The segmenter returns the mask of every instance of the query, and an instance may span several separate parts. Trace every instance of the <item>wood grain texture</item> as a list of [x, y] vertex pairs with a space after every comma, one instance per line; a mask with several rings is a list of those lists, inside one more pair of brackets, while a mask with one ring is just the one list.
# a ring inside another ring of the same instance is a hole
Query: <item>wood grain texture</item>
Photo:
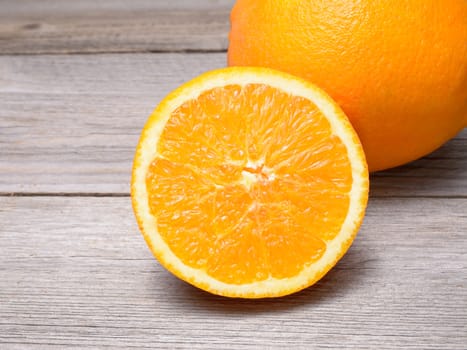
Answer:
[[20, 56], [0, 57], [0, 140], [0, 192], [19, 192], [128, 193], [131, 163], [140, 132], [147, 118], [163, 96], [186, 80], [194, 77], [204, 71], [225, 65], [225, 56], [221, 54], [160, 54], [126, 55]]
[[[128, 194], [131, 164], [139, 134], [149, 114], [164, 95], [177, 86], [204, 71], [225, 66], [225, 54], [185, 54], [167, 53], [160, 54], [47, 55], [29, 56], [0, 56], [0, 154], [0, 193], [113, 193]], [[373, 196], [467, 196], [467, 130], [433, 154], [401, 168], [375, 174], [372, 178], [371, 188]]]
[[235, 0], [167, 0], [90, 0], [70, 1], [50, 0], [46, 1], [28, 0], [0, 0], [0, 54], [18, 54], [104, 52], [184, 51], [188, 50], [203, 51], [217, 51], [226, 49], [229, 26], [229, 12]]
[[132, 212], [129, 195], [130, 172], [134, 149], [145, 120], [164, 95], [177, 86], [204, 71], [225, 66], [229, 12], [235, 0], [88, 0], [72, 1], [50, 0], [0, 0], [0, 349], [235, 349], [334, 348], [351, 349], [466, 349], [467, 335], [467, 129], [433, 154], [405, 166], [374, 174], [371, 179], [371, 197], [365, 222], [352, 248], [333, 270], [312, 288], [282, 299], [253, 301], [231, 300], [204, 293], [173, 277], [155, 261], [138, 231]]
[[396, 196], [403, 197], [424, 196], [467, 197], [467, 129], [464, 129], [453, 139], [437, 150], [421, 159], [397, 168], [375, 173], [371, 176], [371, 194], [374, 196]]
[[466, 199], [410, 199], [380, 198], [371, 200], [364, 224], [350, 251], [332, 271], [316, 285], [298, 294], [281, 299], [252, 301], [233, 300], [209, 295], [180, 281], [161, 268], [151, 255], [137, 229], [128, 198], [1, 197], [0, 205], [0, 347], [9, 349], [110, 348], [114, 349], [141, 348], [206, 349], [298, 348], [419, 349], [464, 349], [467, 342], [467, 270]]

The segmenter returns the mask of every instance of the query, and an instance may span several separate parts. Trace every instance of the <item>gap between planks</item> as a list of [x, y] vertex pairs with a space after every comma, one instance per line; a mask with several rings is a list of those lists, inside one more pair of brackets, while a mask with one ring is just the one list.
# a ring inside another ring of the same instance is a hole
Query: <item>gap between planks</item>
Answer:
[[147, 50], [129, 51], [107, 50], [87, 52], [48, 52], [26, 53], [2, 53], [0, 50], [0, 56], [10, 56], [14, 57], [21, 56], [64, 56], [81, 55], [88, 56], [111, 55], [120, 55], [143, 54], [215, 54], [220, 53], [227, 54], [227, 49], [223, 48], [221, 49], [186, 49], [158, 50], [153, 50], [149, 49]]
[[[54, 192], [46, 193], [31, 193], [25, 192], [1, 193], [0, 191], [0, 197], [64, 197], [69, 197], [86, 198], [90, 197], [101, 198], [105, 197], [126, 198], [131, 196], [130, 193], [78, 193], [80, 192], [72, 193], [74, 192], [66, 193], [52, 193]], [[467, 199], [467, 195], [419, 195], [415, 196], [411, 195], [386, 195], [382, 196], [376, 195], [370, 195], [371, 198], [385, 198], [402, 199], [407, 198], [430, 199]]]

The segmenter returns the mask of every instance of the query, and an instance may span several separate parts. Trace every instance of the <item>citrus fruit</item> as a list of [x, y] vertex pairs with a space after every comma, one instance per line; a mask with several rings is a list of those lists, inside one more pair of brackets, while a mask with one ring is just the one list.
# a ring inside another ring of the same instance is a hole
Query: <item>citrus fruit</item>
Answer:
[[261, 66], [273, 68], [305, 78], [324, 89], [342, 108], [355, 128], [363, 145], [370, 171], [382, 170], [403, 164], [430, 153], [467, 126], [467, 0], [324, 0], [238, 0], [232, 10], [228, 62], [230, 66]]
[[255, 298], [280, 296], [300, 290], [316, 282], [342, 257], [352, 242], [364, 215], [368, 194], [368, 172], [361, 144], [351, 125], [339, 107], [323, 92], [310, 83], [287, 74], [263, 68], [225, 68], [203, 74], [170, 93], [156, 108], [143, 129], [134, 160], [131, 189], [133, 207], [141, 230], [153, 254], [167, 269], [180, 278], [211, 293], [232, 297]]

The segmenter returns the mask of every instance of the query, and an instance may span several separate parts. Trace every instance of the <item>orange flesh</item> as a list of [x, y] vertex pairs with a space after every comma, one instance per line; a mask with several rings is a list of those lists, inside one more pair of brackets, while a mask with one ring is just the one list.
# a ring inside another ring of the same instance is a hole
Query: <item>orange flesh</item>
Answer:
[[204, 270], [211, 276], [226, 283], [243, 284], [272, 278], [286, 278], [296, 275], [307, 265], [319, 259], [327, 249], [327, 242], [337, 235], [347, 214], [352, 178], [352, 173], [345, 146], [338, 137], [332, 135], [330, 124], [311, 101], [262, 84], [249, 84], [244, 86], [230, 85], [206, 91], [197, 98], [186, 102], [172, 113], [160, 136], [156, 157], [148, 170], [146, 181], [151, 212], [157, 219], [158, 232], [174, 253], [185, 265]]

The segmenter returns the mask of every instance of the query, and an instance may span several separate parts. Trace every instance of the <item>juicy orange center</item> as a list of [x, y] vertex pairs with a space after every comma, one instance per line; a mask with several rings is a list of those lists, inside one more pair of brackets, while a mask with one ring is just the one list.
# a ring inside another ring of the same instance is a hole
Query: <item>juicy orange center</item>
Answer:
[[230, 85], [205, 91], [197, 98], [187, 101], [173, 111], [162, 132], [157, 147], [157, 155], [150, 166], [146, 178], [151, 213], [156, 217], [158, 232], [176, 256], [186, 265], [203, 270], [214, 278], [227, 283], [242, 284], [273, 278], [285, 278], [297, 275], [302, 269], [320, 258], [327, 249], [327, 245], [339, 232], [347, 213], [352, 179], [350, 164], [344, 144], [332, 132], [329, 122], [311, 101], [263, 84]]

